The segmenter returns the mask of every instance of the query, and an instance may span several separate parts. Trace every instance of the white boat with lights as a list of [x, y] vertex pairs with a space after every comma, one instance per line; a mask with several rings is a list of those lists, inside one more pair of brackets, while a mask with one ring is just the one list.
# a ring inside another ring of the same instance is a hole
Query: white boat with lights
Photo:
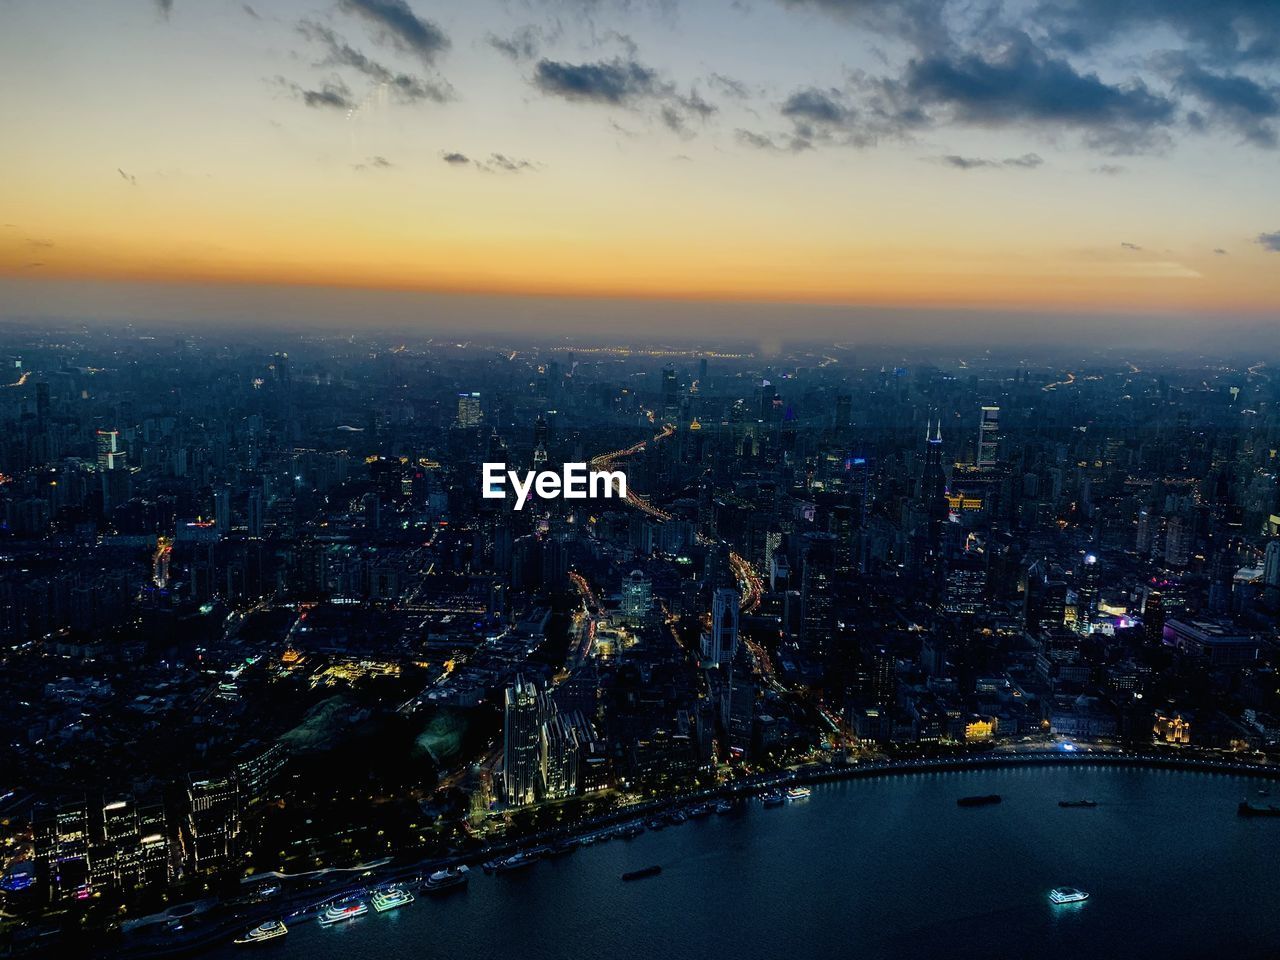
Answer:
[[812, 791], [809, 787], [803, 786], [793, 786], [786, 791], [786, 799], [792, 802], [805, 799], [811, 796]]
[[319, 925], [325, 926], [349, 920], [363, 915], [368, 912], [368, 907], [363, 901], [357, 900], [331, 906], [318, 918]]
[[282, 921], [272, 920], [259, 925], [232, 942], [237, 945], [250, 945], [263, 943], [284, 936], [288, 933], [288, 929]]
[[403, 888], [395, 885], [384, 889], [376, 890], [372, 893], [370, 898], [377, 912], [385, 912], [415, 901], [413, 895]]
[[1050, 891], [1049, 896], [1050, 901], [1054, 904], [1066, 904], [1083, 902], [1088, 899], [1090, 895], [1086, 892], [1072, 887], [1058, 887]]
[[432, 873], [423, 881], [422, 888], [425, 892], [436, 892], [445, 890], [465, 884], [469, 881], [469, 867], [464, 864], [454, 867], [446, 868]]

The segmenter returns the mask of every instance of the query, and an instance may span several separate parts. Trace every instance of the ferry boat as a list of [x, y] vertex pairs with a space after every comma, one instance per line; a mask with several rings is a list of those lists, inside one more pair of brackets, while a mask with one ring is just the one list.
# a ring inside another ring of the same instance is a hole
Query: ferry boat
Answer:
[[1086, 892], [1072, 887], [1058, 887], [1050, 891], [1049, 896], [1050, 901], [1056, 905], [1082, 902], [1088, 899], [1090, 895]]
[[493, 868], [496, 873], [509, 872], [532, 866], [540, 858], [532, 851], [527, 852], [519, 852], [505, 859], [497, 861]]
[[805, 799], [811, 796], [812, 791], [809, 787], [803, 786], [795, 786], [790, 788], [786, 792], [786, 799], [792, 802]]
[[273, 920], [259, 925], [232, 942], [237, 945], [250, 945], [263, 943], [286, 935], [289, 931], [283, 921]]
[[637, 870], [624, 873], [620, 878], [624, 881], [633, 881], [657, 875], [661, 873], [662, 869], [661, 865], [655, 865]]
[[999, 795], [984, 795], [980, 796], [973, 796], [958, 798], [957, 805], [961, 807], [973, 807], [987, 805], [998, 804], [1002, 802], [1002, 797]]
[[1098, 806], [1096, 801], [1089, 799], [1078, 799], [1076, 800], [1060, 800], [1058, 803], [1059, 807], [1066, 808], [1093, 808]]
[[368, 907], [363, 901], [357, 900], [331, 906], [317, 919], [320, 925], [325, 926], [356, 918], [368, 913]]
[[764, 806], [769, 807], [782, 805], [785, 801], [785, 795], [779, 790], [772, 790], [763, 794], [761, 797]]
[[1238, 807], [1238, 815], [1248, 817], [1280, 817], [1280, 806], [1272, 804], [1267, 805], [1256, 803], [1246, 800], [1242, 800]]
[[375, 890], [371, 895], [371, 900], [376, 911], [380, 913], [392, 910], [414, 901], [414, 896], [402, 887], [394, 886], [379, 890]]
[[469, 868], [466, 864], [444, 869], [434, 872], [425, 879], [422, 885], [422, 889], [429, 893], [447, 890], [467, 883], [469, 879]]

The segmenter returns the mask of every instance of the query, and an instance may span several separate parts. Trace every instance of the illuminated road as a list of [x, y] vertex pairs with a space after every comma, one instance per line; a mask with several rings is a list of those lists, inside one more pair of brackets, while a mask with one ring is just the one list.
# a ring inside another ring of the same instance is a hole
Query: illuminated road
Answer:
[[[759, 606], [763, 591], [762, 581], [750, 563], [738, 553], [730, 551], [730, 566], [743, 590], [741, 609], [744, 614], [754, 612]], [[598, 470], [612, 469], [614, 461], [627, 457], [644, 450], [650, 441], [642, 441], [627, 448], [613, 451], [596, 457], [591, 462], [592, 468]], [[631, 505], [657, 520], [665, 522], [672, 519], [672, 515], [653, 505], [628, 484], [627, 499]], [[675, 428], [667, 423], [659, 433], [652, 438], [653, 443], [674, 435]], [[706, 545], [715, 542], [700, 533], [697, 536], [699, 543]]]

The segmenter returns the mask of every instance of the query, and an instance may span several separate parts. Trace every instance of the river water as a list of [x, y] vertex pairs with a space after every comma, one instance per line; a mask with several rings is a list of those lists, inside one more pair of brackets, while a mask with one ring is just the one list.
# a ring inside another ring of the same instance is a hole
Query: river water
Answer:
[[[1027, 767], [984, 771], [926, 773], [821, 785], [809, 799], [770, 809], [755, 802], [741, 815], [714, 816], [625, 841], [611, 840], [512, 874], [485, 876], [477, 867], [466, 890], [323, 929], [313, 922], [295, 924], [287, 937], [256, 949], [282, 960], [391, 960], [401, 958], [558, 960], [571, 957], [611, 960], [777, 960], [785, 957], [914, 958], [1069, 958], [1073, 960], [1280, 957], [1280, 820], [1238, 818], [1237, 801], [1266, 785], [1263, 781], [1182, 771], [1069, 767]], [[1078, 886], [1092, 895], [1084, 905], [1052, 906], [1045, 894], [1060, 885]], [[1003, 804], [958, 809], [961, 795], [1001, 793]], [[621, 873], [655, 864], [663, 866], [658, 877], [623, 883]], [[1062, 809], [1056, 801], [1085, 797], [1099, 801], [1096, 809]], [[230, 946], [210, 955], [238, 955]]]

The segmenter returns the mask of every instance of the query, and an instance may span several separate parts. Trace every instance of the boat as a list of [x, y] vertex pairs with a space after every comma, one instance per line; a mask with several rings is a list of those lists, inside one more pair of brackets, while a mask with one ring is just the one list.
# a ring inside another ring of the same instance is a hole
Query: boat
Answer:
[[662, 870], [661, 866], [657, 865], [653, 865], [641, 869], [624, 873], [620, 878], [624, 881], [630, 881], [642, 879], [660, 874]]
[[625, 840], [629, 840], [641, 835], [645, 829], [642, 824], [636, 822], [620, 829], [618, 836]]
[[495, 872], [509, 872], [528, 867], [536, 863], [539, 857], [534, 851], [519, 852], [502, 860], [497, 861], [493, 868]]
[[1089, 799], [1077, 799], [1075, 800], [1060, 800], [1058, 803], [1059, 807], [1066, 808], [1093, 808], [1098, 806], [1096, 801]]
[[1088, 899], [1090, 895], [1086, 892], [1072, 887], [1058, 887], [1050, 891], [1049, 896], [1050, 901], [1056, 905], [1082, 902]]
[[1003, 798], [999, 795], [994, 795], [971, 796], [959, 798], [956, 804], [961, 807], [974, 807], [1001, 803]]
[[392, 886], [381, 890], [375, 890], [371, 895], [371, 900], [376, 912], [385, 912], [415, 901], [413, 895], [402, 887]]
[[734, 803], [727, 798], [716, 803], [715, 808], [715, 812], [719, 815], [726, 815], [733, 812], [735, 808]]
[[423, 892], [432, 893], [447, 890], [467, 883], [469, 879], [469, 868], [466, 864], [437, 871], [431, 874], [423, 881], [422, 888]]
[[580, 841], [575, 838], [563, 838], [554, 842], [547, 847], [545, 851], [544, 856], [552, 858], [561, 857], [573, 852], [580, 845]]
[[361, 899], [331, 906], [317, 919], [320, 925], [325, 926], [356, 918], [367, 913], [369, 908]]
[[655, 818], [648, 821], [646, 825], [651, 830], [655, 831], [664, 829], [668, 825], [665, 820], [659, 818]]
[[688, 816], [693, 819], [697, 819], [705, 817], [712, 813], [713, 807], [709, 804], [700, 804], [691, 808], [688, 812]]
[[665, 819], [668, 824], [674, 826], [686, 823], [688, 818], [686, 814], [677, 810], [666, 815]]
[[232, 942], [237, 945], [247, 945], [258, 944], [284, 936], [288, 933], [288, 929], [282, 921], [273, 920], [262, 923]]
[[760, 796], [764, 806], [769, 807], [782, 805], [785, 801], [785, 795], [779, 790], [770, 790]]
[[809, 798], [812, 792], [811, 788], [804, 786], [796, 786], [789, 788], [786, 792], [786, 799], [792, 802]]
[[1252, 802], [1247, 800], [1242, 800], [1238, 807], [1238, 815], [1248, 817], [1280, 817], [1280, 806], [1273, 804], [1266, 805]]

